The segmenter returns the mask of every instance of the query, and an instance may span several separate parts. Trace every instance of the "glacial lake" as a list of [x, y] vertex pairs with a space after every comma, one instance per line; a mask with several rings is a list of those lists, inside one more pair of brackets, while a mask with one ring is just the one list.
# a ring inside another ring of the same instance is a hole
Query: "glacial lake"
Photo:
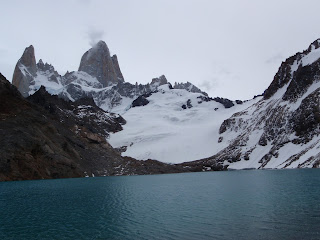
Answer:
[[103, 177], [93, 178], [4, 182], [0, 182], [0, 239], [55, 239], [59, 240], [68, 239], [196, 239], [300, 239], [320, 239], [320, 169], [297, 169], [295, 170], [261, 170], [175, 174], [143, 176]]

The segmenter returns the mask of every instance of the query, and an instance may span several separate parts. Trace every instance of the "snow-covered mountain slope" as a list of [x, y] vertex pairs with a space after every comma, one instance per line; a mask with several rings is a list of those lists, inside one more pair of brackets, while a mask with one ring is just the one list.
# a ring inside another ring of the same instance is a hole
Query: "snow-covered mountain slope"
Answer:
[[320, 40], [317, 40], [305, 51], [287, 59], [281, 66], [273, 81], [264, 94], [264, 98], [247, 109], [236, 113], [231, 117], [224, 121], [219, 130], [220, 144], [228, 146], [215, 155], [202, 161], [215, 165], [218, 164], [226, 166], [230, 169], [259, 168], [286, 168], [319, 167], [320, 159], [320, 111], [319, 107], [320, 101]]
[[129, 156], [138, 159], [156, 159], [163, 162], [178, 163], [199, 159], [211, 156], [226, 147], [227, 143], [218, 144], [219, 127], [225, 119], [230, 117], [234, 113], [242, 110], [259, 100], [259, 98], [240, 104], [236, 104], [231, 108], [225, 108], [225, 106], [201, 93], [197, 93], [189, 92], [183, 89], [174, 89], [170, 88], [169, 83], [158, 87], [158, 91], [146, 96], [146, 105], [140, 103], [121, 114], [126, 119], [127, 124], [123, 126], [123, 130], [110, 136], [109, 143], [116, 148], [121, 148], [126, 151], [121, 154], [124, 156]]

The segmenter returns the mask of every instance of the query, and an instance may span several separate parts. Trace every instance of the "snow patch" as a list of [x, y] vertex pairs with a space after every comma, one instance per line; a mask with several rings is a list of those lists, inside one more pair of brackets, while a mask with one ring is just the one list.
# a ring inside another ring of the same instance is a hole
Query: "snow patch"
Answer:
[[50, 80], [50, 79], [53, 75], [53, 73], [43, 72], [39, 71], [38, 70], [37, 75], [31, 83], [30, 87], [29, 94], [30, 95], [34, 94], [41, 86], [43, 86], [47, 89], [45, 90], [52, 95], [57, 95], [62, 92], [64, 87], [63, 86], [60, 81], [59, 78], [56, 78], [56, 81]]

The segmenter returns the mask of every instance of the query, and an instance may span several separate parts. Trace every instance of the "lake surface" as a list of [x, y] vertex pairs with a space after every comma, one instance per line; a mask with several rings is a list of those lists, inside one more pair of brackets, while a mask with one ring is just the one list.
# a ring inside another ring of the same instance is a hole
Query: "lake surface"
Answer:
[[320, 239], [320, 169], [301, 169], [299, 170], [261, 170], [176, 174], [145, 176], [104, 177], [94, 178], [47, 180], [12, 182], [0, 182], [0, 239], [134, 239], [272, 239]]

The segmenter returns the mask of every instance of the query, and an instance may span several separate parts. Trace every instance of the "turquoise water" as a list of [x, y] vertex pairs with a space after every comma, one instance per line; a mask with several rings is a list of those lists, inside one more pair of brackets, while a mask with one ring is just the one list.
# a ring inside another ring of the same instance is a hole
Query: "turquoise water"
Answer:
[[305, 169], [303, 170], [268, 170], [195, 173], [145, 176], [110, 177], [10, 182], [0, 182], [0, 239], [145, 239], [291, 239], [320, 239], [320, 169]]

